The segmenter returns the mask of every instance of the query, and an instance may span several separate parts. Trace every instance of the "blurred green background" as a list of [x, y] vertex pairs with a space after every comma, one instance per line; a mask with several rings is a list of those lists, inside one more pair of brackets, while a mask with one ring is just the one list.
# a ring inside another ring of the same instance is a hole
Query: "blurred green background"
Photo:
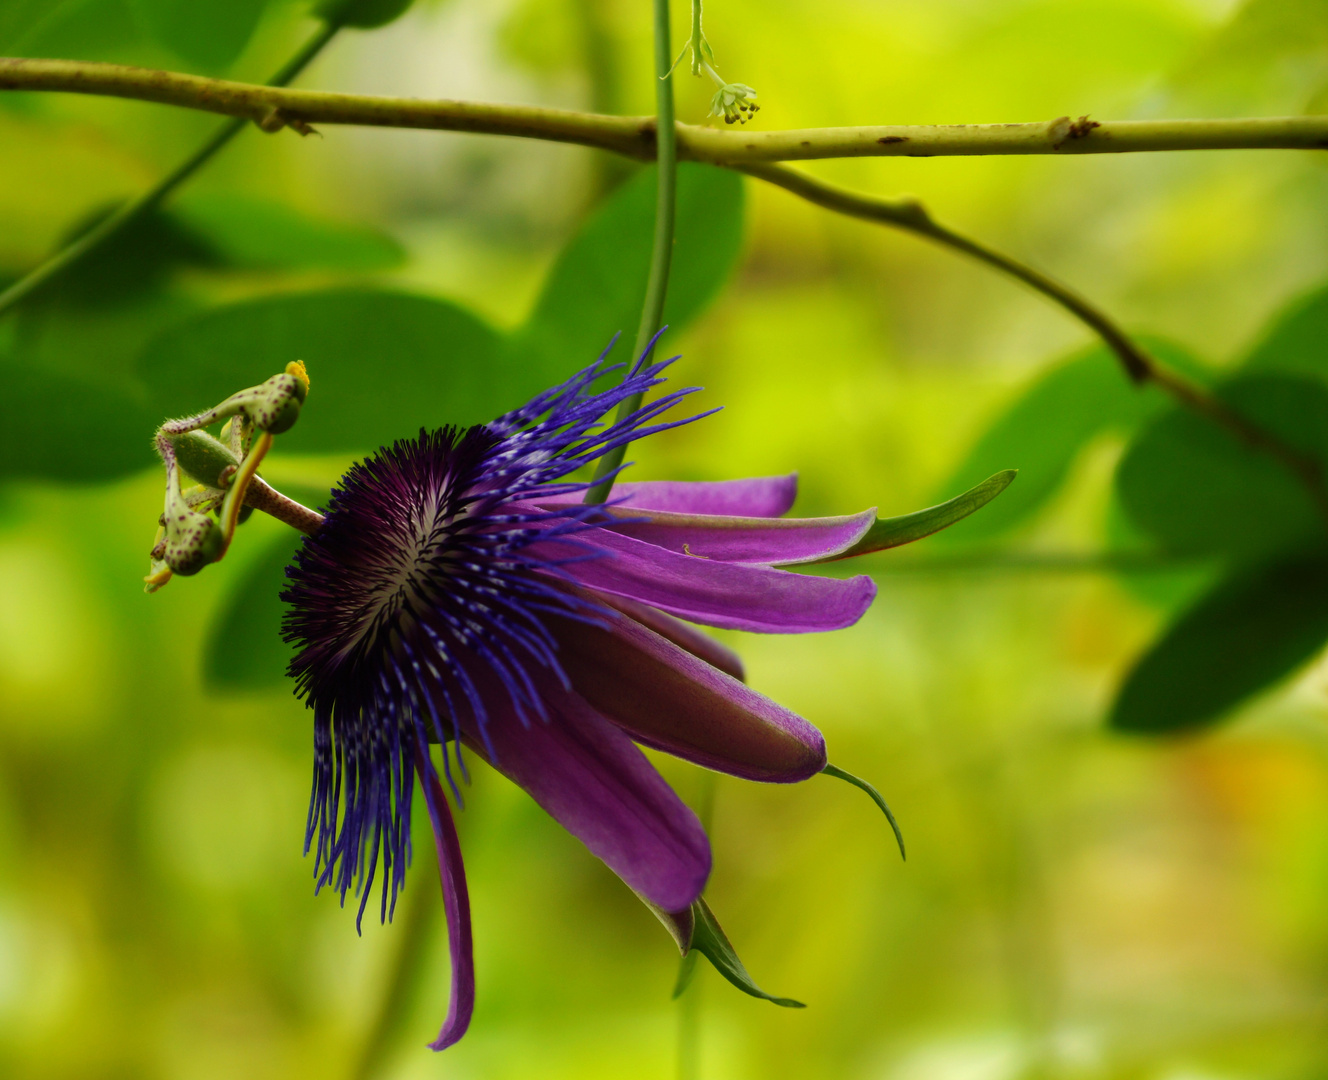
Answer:
[[[823, 728], [833, 761], [879, 785], [910, 842], [906, 865], [868, 800], [827, 778], [779, 789], [720, 778], [715, 791], [711, 903], [758, 983], [809, 1003], [794, 1013], [742, 996], [704, 969], [681, 1009], [669, 996], [678, 961], [669, 939], [627, 889], [518, 790], [480, 767], [459, 824], [474, 904], [479, 1001], [470, 1035], [440, 1057], [423, 1049], [446, 1011], [447, 955], [423, 814], [408, 896], [424, 928], [364, 926], [313, 887], [300, 851], [310, 768], [310, 718], [282, 683], [270, 593], [290, 543], [271, 520], [246, 524], [226, 562], [149, 598], [140, 590], [162, 491], [147, 440], [162, 415], [190, 413], [302, 356], [314, 383], [301, 423], [270, 460], [273, 482], [315, 500], [354, 455], [426, 423], [482, 420], [592, 358], [613, 330], [635, 330], [630, 268], [644, 262], [651, 176], [587, 150], [503, 139], [328, 127], [315, 137], [246, 131], [159, 215], [0, 324], [0, 1074], [40, 1078], [673, 1077], [686, 1016], [702, 1078], [857, 1077], [885, 1080], [1223, 1080], [1324, 1075], [1328, 1060], [1328, 670], [1311, 660], [1201, 735], [1150, 740], [1110, 732], [1105, 720], [1129, 667], [1231, 552], [1143, 542], [1113, 494], [1113, 475], [1132, 432], [1165, 407], [1151, 390], [1123, 397], [1106, 357], [1060, 443], [1039, 427], [1063, 402], [978, 440], [1029, 387], [1092, 343], [1082, 328], [1020, 286], [915, 238], [833, 216], [754, 182], [695, 168], [686, 172], [669, 351], [683, 354], [674, 374], [720, 415], [634, 447], [635, 478], [717, 478], [799, 471], [798, 513], [906, 512], [958, 492], [972, 469], [1025, 469], [990, 521], [862, 562], [881, 594], [862, 624], [829, 637], [724, 636], [746, 658], [751, 683]], [[1328, 5], [1310, 0], [711, 0], [705, 22], [723, 74], [760, 90], [758, 127], [1307, 113], [1328, 105]], [[1328, 277], [1328, 163], [1309, 153], [1274, 151], [1088, 157], [844, 160], [806, 169], [865, 191], [918, 194], [939, 218], [1069, 281], [1208, 379], [1243, 361], [1285, 309]], [[311, 88], [522, 102], [644, 114], [652, 107], [647, 6], [622, 0], [421, 0], [395, 24], [340, 34], [300, 82]], [[114, 203], [148, 188], [219, 124], [217, 118], [109, 99], [0, 94], [0, 282], [15, 279]], [[0, 1], [0, 53], [113, 60], [261, 81], [315, 31], [305, 8], [286, 2], [192, 6], [163, 0]], [[703, 122], [711, 87], [678, 77], [679, 118]], [[686, 799], [703, 797], [696, 769], [660, 761]], [[389, 1020], [369, 1071], [355, 1071], [387, 1000]], [[389, 986], [403, 940], [419, 962], [394, 997]], [[1138, 555], [1122, 575], [1104, 551]], [[1320, 365], [1318, 336], [1295, 346]]]

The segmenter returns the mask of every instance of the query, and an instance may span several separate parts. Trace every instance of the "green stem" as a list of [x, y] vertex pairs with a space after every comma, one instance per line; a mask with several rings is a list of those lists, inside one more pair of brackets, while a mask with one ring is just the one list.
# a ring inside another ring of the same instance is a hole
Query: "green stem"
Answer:
[[[433, 859], [427, 856], [417, 859], [412, 871], [416, 879], [414, 888], [407, 890], [402, 898], [406, 907], [393, 960], [372, 1026], [368, 1030], [355, 1066], [350, 1074], [351, 1080], [368, 1080], [382, 1071], [382, 1058], [404, 1020], [413, 992], [424, 970], [428, 941], [438, 906], [438, 893], [429, 880]], [[432, 848], [427, 843], [422, 849]]]
[[[120, 97], [212, 112], [267, 123], [272, 131], [287, 121], [456, 131], [535, 138], [591, 146], [643, 160], [656, 158], [656, 118], [606, 115], [562, 109], [288, 89], [101, 62], [0, 57], [0, 90], [61, 92]], [[682, 123], [675, 124], [679, 159], [737, 167], [769, 162], [857, 157], [907, 157], [1017, 155], [1063, 156], [1200, 150], [1275, 149], [1321, 150], [1328, 145], [1328, 115], [1281, 117], [1098, 121], [1061, 117], [1048, 121], [970, 125], [880, 125], [738, 132]]]
[[699, 77], [701, 73], [703, 32], [702, 31], [702, 0], [692, 0], [692, 18], [690, 44], [691, 54], [691, 66], [692, 74]]
[[888, 199], [860, 194], [816, 179], [800, 171], [775, 164], [735, 166], [738, 171], [777, 185], [815, 204], [846, 215], [901, 228], [968, 255], [1018, 279], [1063, 308], [1095, 332], [1119, 360], [1130, 379], [1139, 385], [1152, 383], [1184, 407], [1224, 427], [1247, 446], [1273, 457], [1304, 487], [1322, 516], [1328, 521], [1328, 488], [1319, 462], [1243, 416], [1213, 394], [1149, 354], [1120, 329], [1108, 315], [1076, 291], [1037, 270], [935, 222], [917, 199]]
[[[0, 294], [0, 315], [13, 308], [102, 244], [130, 223], [156, 207], [231, 141], [249, 122], [244, 118], [235, 118], [221, 127], [188, 158], [150, 190], [123, 205]], [[318, 54], [339, 30], [339, 26], [330, 23], [323, 26], [271, 79], [268, 86], [283, 87], [296, 77]]]
[[[681, 961], [678, 983], [684, 990], [674, 995], [678, 1000], [678, 1031], [677, 1070], [678, 1080], [699, 1080], [701, 1073], [701, 988], [695, 977], [695, 968], [700, 956], [699, 950], [691, 950]], [[711, 834], [714, 812], [717, 774], [706, 769], [700, 775], [697, 808], [697, 815], [706, 834]]]
[[[639, 362], [661, 327], [670, 270], [675, 229], [677, 149], [671, 62], [671, 51], [668, 0], [654, 0], [654, 48], [656, 84], [657, 188], [656, 216], [651, 261], [641, 319], [630, 363]], [[586, 503], [603, 503], [614, 485], [612, 474], [622, 463], [627, 449], [624, 443], [600, 459], [594, 475], [595, 483], [585, 496]], [[644, 394], [637, 394], [619, 404], [616, 418], [621, 421], [640, 408]]]

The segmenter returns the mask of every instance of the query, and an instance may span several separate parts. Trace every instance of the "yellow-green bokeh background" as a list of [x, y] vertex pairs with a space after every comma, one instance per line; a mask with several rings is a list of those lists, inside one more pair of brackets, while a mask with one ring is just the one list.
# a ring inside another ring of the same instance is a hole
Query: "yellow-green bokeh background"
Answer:
[[[778, 789], [721, 778], [715, 790], [712, 904], [759, 983], [810, 1005], [797, 1013], [745, 998], [704, 969], [694, 987], [700, 1075], [708, 1080], [843, 1077], [889, 1080], [1013, 1080], [1028, 1077], [1212, 1080], [1323, 1075], [1328, 1058], [1328, 673], [1316, 664], [1206, 737], [1158, 744], [1105, 734], [1101, 718], [1124, 669], [1168, 616], [1107, 574], [906, 567], [926, 546], [863, 561], [881, 585], [876, 607], [852, 630], [810, 637], [725, 636], [746, 657], [751, 683], [821, 726], [834, 761], [875, 781], [893, 805], [910, 843], [905, 865], [868, 800], [827, 778]], [[300, 857], [310, 758], [310, 719], [288, 692], [210, 695], [198, 675], [209, 618], [260, 544], [240, 545], [224, 564], [148, 598], [140, 591], [161, 479], [149, 474], [106, 487], [16, 486], [0, 491], [0, 1072], [7, 1076], [212, 1080], [350, 1076], [382, 998], [402, 928], [355, 927], [331, 895], [312, 896], [310, 863]], [[706, 316], [675, 341], [678, 379], [700, 384], [720, 415], [637, 448], [639, 477], [724, 477], [799, 470], [803, 513], [924, 506], [988, 420], [1044, 365], [1088, 340], [1082, 328], [1018, 286], [919, 240], [830, 215], [752, 183], [746, 248], [735, 281]], [[1328, 99], [1328, 16], [1312, 2], [1198, 0], [710, 0], [706, 25], [724, 74], [761, 91], [760, 127], [1316, 112]], [[1133, 329], [1168, 335], [1217, 365], [1240, 355], [1272, 312], [1328, 274], [1328, 165], [1312, 154], [1272, 151], [1110, 157], [856, 160], [808, 169], [871, 192], [918, 194], [938, 217], [1072, 281]], [[478, 1078], [672, 1077], [677, 1071], [679, 1008], [668, 999], [678, 957], [636, 898], [518, 790], [481, 768], [459, 821], [474, 909], [480, 999], [470, 1035], [442, 1057], [423, 1049], [446, 1011], [447, 961], [436, 902], [421, 969], [372, 1076]], [[575, 148], [440, 134], [326, 129], [318, 139], [247, 133], [196, 181], [197, 189], [271, 194], [307, 212], [377, 225], [401, 239], [411, 258], [380, 281], [457, 298], [504, 327], [522, 320], [558, 247], [616, 174], [614, 164]], [[345, 35], [302, 81], [312, 87], [650, 110], [648, 5], [617, 0], [455, 0], [424, 4], [385, 31]], [[91, 208], [146, 187], [217, 121], [153, 106], [63, 97], [0, 108], [0, 270], [20, 272]], [[1070, 487], [1008, 546], [1023, 553], [1100, 551], [1115, 443], [1098, 441], [1074, 465]], [[275, 7], [235, 74], [260, 78], [311, 29], [295, 7]], [[325, 283], [320, 275], [215, 277], [198, 271], [179, 287], [199, 304]], [[681, 76], [680, 118], [700, 122], [710, 90]], [[433, 895], [430, 844], [417, 826], [419, 863], [408, 893]], [[662, 763], [685, 798], [701, 797], [697, 771]]]

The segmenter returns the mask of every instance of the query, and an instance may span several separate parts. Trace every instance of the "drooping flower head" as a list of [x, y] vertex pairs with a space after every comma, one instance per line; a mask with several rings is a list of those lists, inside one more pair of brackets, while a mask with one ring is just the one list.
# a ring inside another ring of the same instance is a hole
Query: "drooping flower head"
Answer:
[[435, 1049], [450, 1045], [466, 1031], [474, 996], [468, 900], [454, 825], [428, 744], [440, 743], [441, 773], [459, 803], [467, 753], [475, 752], [521, 785], [646, 900], [665, 912], [683, 912], [698, 898], [710, 870], [709, 844], [699, 823], [640, 752], [638, 742], [747, 779], [788, 782], [812, 776], [826, 764], [824, 740], [812, 725], [744, 686], [739, 659], [687, 623], [772, 632], [830, 630], [855, 623], [875, 597], [870, 578], [826, 579], [774, 568], [833, 556], [855, 545], [872, 525], [875, 511], [842, 518], [783, 520], [796, 488], [792, 477], [705, 484], [619, 484], [608, 507], [582, 503], [588, 482], [571, 477], [615, 446], [688, 421], [661, 418], [692, 390], [672, 391], [615, 423], [602, 420], [621, 401], [659, 385], [665, 364], [640, 365], [609, 390], [594, 389], [607, 372], [601, 361], [489, 425], [420, 433], [354, 465], [333, 494], [323, 525], [304, 541], [289, 574], [287, 637], [299, 647], [290, 671], [314, 715], [315, 765], [305, 849], [315, 851], [317, 883], [359, 897], [362, 917], [381, 860], [381, 914], [389, 915], [409, 862], [413, 773], [419, 773], [438, 847], [453, 957], [453, 1003]]

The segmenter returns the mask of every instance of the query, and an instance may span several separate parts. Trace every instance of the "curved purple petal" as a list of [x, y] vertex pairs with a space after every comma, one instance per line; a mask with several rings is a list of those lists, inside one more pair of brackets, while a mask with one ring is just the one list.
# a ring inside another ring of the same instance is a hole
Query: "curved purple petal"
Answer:
[[[614, 483], [610, 501], [635, 509], [652, 510], [690, 514], [711, 514], [759, 517], [779, 517], [792, 507], [797, 491], [797, 473], [787, 475], [707, 482], [657, 481]], [[531, 496], [538, 502], [559, 505], [582, 501], [583, 495], [579, 492], [550, 498]]]
[[605, 528], [684, 555], [730, 562], [788, 566], [833, 557], [853, 547], [870, 530], [876, 519], [875, 508], [854, 515], [818, 518], [774, 518], [688, 514], [638, 509], [630, 507], [605, 507], [603, 513], [613, 520]]
[[436, 1039], [428, 1045], [439, 1052], [458, 1042], [468, 1029], [473, 1012], [475, 992], [471, 915], [463, 861], [455, 825], [435, 770], [429, 764], [427, 744], [416, 741], [416, 761], [434, 834], [449, 940], [452, 985], [448, 1014]]
[[[491, 707], [485, 732], [493, 749], [492, 764], [529, 793], [539, 805], [608, 865], [630, 888], [668, 912], [687, 908], [700, 894], [710, 873], [711, 855], [708, 839], [695, 814], [682, 802], [632, 741], [584, 700], [545, 677], [540, 688], [550, 714], [548, 722], [533, 722], [523, 727], [512, 708]], [[478, 732], [463, 721], [463, 733], [476, 751], [487, 757]]]
[[789, 783], [804, 780], [821, 771], [827, 761], [823, 735], [807, 721], [628, 618], [615, 616], [609, 629], [563, 618], [552, 622], [561, 661], [577, 693], [636, 740], [708, 768], [756, 781]]
[[745, 682], [745, 671], [740, 655], [692, 626], [656, 609], [624, 597], [596, 594], [595, 601], [612, 607], [701, 660], [741, 682]]
[[[868, 576], [845, 579], [823, 578], [755, 565], [731, 563], [680, 554], [602, 528], [577, 533], [576, 542], [555, 540], [538, 541], [553, 565], [565, 549], [564, 559], [581, 559], [563, 564], [561, 571], [579, 584], [653, 606], [690, 621], [725, 628], [764, 632], [791, 633], [837, 630], [856, 623], [873, 601], [877, 588]], [[585, 557], [587, 548], [600, 557]]]

